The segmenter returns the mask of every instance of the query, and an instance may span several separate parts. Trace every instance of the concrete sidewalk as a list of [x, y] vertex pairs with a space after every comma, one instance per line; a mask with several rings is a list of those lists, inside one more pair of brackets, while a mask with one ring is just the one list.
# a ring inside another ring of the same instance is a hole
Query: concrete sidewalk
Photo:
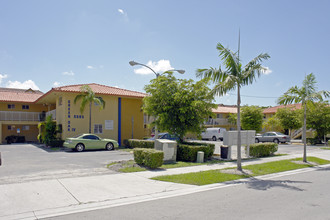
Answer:
[[[70, 178], [57, 178], [57, 179], [0, 185], [0, 219], [36, 219], [67, 214], [104, 208], [122, 205], [187, 194], [204, 190], [218, 184], [212, 184], [212, 186], [199, 186], [171, 183], [152, 180], [150, 178], [155, 176], [177, 174], [227, 168], [236, 166], [236, 162], [224, 162], [226, 163], [163, 170], [139, 172], [135, 173], [123, 173]], [[291, 155], [257, 159], [243, 161], [242, 165], [256, 164], [279, 160], [290, 159], [303, 156], [302, 155]], [[330, 160], [330, 151], [322, 150], [308, 154], [308, 155]]]

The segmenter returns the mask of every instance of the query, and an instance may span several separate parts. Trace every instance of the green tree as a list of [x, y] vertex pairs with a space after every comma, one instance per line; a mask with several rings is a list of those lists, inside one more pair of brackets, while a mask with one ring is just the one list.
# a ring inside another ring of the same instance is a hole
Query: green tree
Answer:
[[[318, 102], [320, 103], [315, 103], [314, 105], [310, 105], [307, 109], [307, 113], [306, 124], [307, 128], [315, 129], [316, 133], [316, 137], [314, 138], [318, 139], [318, 142], [321, 142], [322, 139], [325, 138], [328, 133], [330, 133], [330, 107], [328, 103], [324, 103]], [[326, 144], [326, 140], [324, 140], [325, 145]]]
[[303, 162], [307, 162], [306, 149], [306, 121], [307, 107], [307, 103], [311, 104], [315, 102], [316, 101], [322, 101], [324, 96], [326, 98], [330, 96], [330, 92], [328, 91], [321, 91], [317, 92], [316, 83], [317, 83], [315, 77], [313, 73], [309, 73], [305, 78], [303, 82], [302, 87], [294, 86], [288, 89], [288, 91], [286, 92], [277, 100], [278, 104], [286, 104], [284, 105], [295, 103], [302, 103], [302, 104], [304, 111], [303, 132], [304, 151], [303, 154]]
[[257, 106], [246, 106], [242, 107], [241, 117], [242, 129], [247, 130], [256, 130], [256, 132], [260, 132], [262, 128], [263, 116], [263, 109]]
[[182, 142], [185, 133], [189, 132], [195, 133], [199, 136], [203, 129], [201, 125], [210, 115], [213, 115], [212, 110], [217, 105], [212, 104], [213, 96], [210, 92], [210, 90], [207, 86], [207, 80], [202, 80], [195, 83], [193, 80], [179, 79], [175, 78], [172, 73], [168, 73], [168, 75], [161, 75], [155, 79], [151, 80], [150, 84], [145, 86], [145, 91], [151, 96], [146, 96], [143, 100], [143, 109], [146, 114], [157, 116], [153, 124], [157, 126], [161, 131], [167, 131], [172, 134], [178, 134]]
[[240, 129], [241, 125], [240, 116], [240, 110], [241, 98], [240, 93], [241, 87], [251, 84], [259, 77], [266, 68], [261, 66], [261, 62], [271, 57], [265, 53], [260, 54], [248, 63], [243, 67], [240, 61], [239, 56], [239, 52], [234, 52], [229, 49], [224, 47], [222, 44], [218, 43], [217, 48], [220, 54], [219, 56], [223, 62], [225, 69], [218, 68], [202, 69], [198, 69], [196, 74], [198, 77], [202, 77], [211, 79], [215, 84], [215, 85], [212, 91], [214, 95], [218, 95], [221, 96], [225, 94], [230, 91], [237, 89], [237, 105], [238, 109], [237, 120], [238, 139], [237, 144], [237, 169], [241, 171], [242, 170], [241, 163], [241, 134]]
[[237, 125], [237, 114], [233, 113], [229, 113], [228, 120], [229, 123], [235, 125]]
[[56, 123], [52, 120], [52, 116], [50, 115], [46, 117], [46, 120], [44, 124], [44, 130], [45, 128], [44, 135], [44, 140], [43, 140], [46, 145], [50, 145], [50, 142], [56, 139]]
[[92, 103], [96, 102], [99, 106], [101, 110], [102, 109], [105, 107], [105, 102], [102, 98], [96, 97], [94, 92], [92, 90], [88, 85], [84, 85], [80, 88], [81, 94], [77, 95], [74, 100], [74, 104], [75, 104], [80, 100], [81, 100], [80, 109], [82, 115], [87, 104], [89, 104], [89, 133], [93, 133], [91, 131], [91, 123], [92, 107]]
[[283, 132], [284, 130], [284, 129], [281, 124], [279, 119], [275, 116], [273, 116], [269, 118], [263, 122], [262, 127], [267, 130], [270, 131], [274, 131]]
[[302, 124], [302, 122], [300, 119], [300, 115], [299, 111], [291, 109], [292, 108], [282, 108], [278, 109], [275, 115], [279, 120], [281, 124], [284, 129], [289, 129], [289, 134], [291, 135], [292, 128], [293, 129], [297, 129], [301, 128]]

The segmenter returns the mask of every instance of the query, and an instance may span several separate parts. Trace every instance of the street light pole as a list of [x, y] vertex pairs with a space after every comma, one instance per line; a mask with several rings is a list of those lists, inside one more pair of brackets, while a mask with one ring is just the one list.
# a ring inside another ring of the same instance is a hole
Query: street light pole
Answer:
[[[160, 74], [156, 72], [150, 67], [144, 64], [133, 61], [129, 61], [129, 63], [131, 66], [140, 65], [145, 67], [151, 70], [156, 76], [157, 79], [161, 74]], [[174, 69], [172, 70], [168, 70], [162, 73], [177, 71], [175, 72], [177, 72], [181, 74], [184, 74], [185, 72], [185, 70], [178, 70]], [[158, 139], [158, 129], [156, 124], [155, 127], [155, 140]]]

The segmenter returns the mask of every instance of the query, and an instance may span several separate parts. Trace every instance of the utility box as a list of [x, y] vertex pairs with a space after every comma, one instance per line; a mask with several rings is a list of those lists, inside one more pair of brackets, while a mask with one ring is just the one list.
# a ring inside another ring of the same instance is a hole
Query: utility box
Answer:
[[[255, 143], [255, 135], [256, 131], [254, 130], [243, 130], [245, 131], [241, 131], [241, 144], [244, 145], [249, 145]], [[224, 133], [223, 144], [228, 146], [237, 145], [237, 131], [225, 131]]]
[[155, 149], [158, 150], [163, 151], [164, 153], [164, 159], [163, 159], [165, 163], [174, 162], [176, 161], [177, 155], [177, 142], [175, 141], [164, 139], [156, 139], [155, 142]]
[[[254, 130], [243, 130], [245, 131], [241, 131], [241, 146], [246, 146], [246, 152], [245, 150], [246, 157], [249, 157], [249, 149], [250, 145], [255, 143], [255, 135], [256, 131]], [[228, 147], [236, 145], [237, 147], [237, 135], [238, 131], [225, 131], [224, 133], [223, 144], [228, 146]], [[231, 151], [229, 150], [228, 154], [227, 159], [231, 158]]]

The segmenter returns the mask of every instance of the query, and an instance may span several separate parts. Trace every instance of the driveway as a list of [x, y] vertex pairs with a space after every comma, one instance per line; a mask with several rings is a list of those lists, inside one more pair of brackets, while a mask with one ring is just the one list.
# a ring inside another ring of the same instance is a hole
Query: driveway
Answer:
[[66, 177], [103, 174], [114, 172], [106, 169], [107, 164], [113, 161], [129, 160], [133, 159], [133, 155], [127, 152], [117, 150], [113, 151], [100, 150], [96, 150], [80, 152], [74, 152], [68, 149], [67, 151], [54, 151], [42, 147], [38, 145], [26, 144], [13, 144], [9, 145], [0, 145], [0, 149], [2, 161], [2, 166], [0, 166], [0, 184], [11, 182], [17, 182], [33, 180], [53, 178], [56, 177]]

